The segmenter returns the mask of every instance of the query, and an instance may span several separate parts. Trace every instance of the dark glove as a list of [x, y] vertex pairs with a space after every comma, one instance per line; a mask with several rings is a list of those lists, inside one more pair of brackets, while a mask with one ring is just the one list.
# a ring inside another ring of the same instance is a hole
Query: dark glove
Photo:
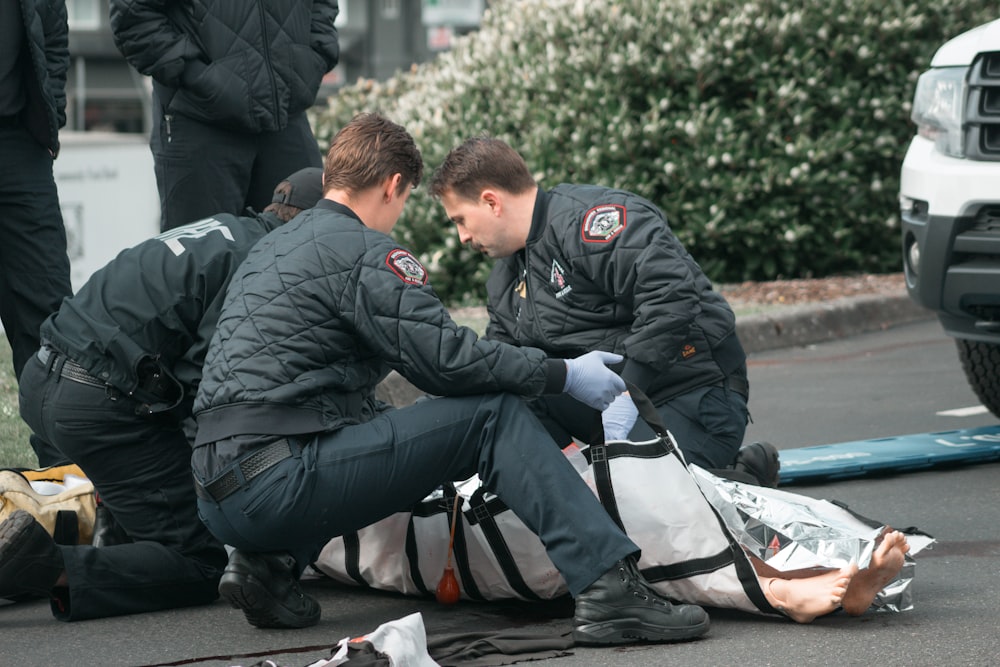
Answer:
[[567, 367], [567, 373], [564, 392], [587, 405], [603, 412], [617, 396], [624, 392], [626, 388], [624, 380], [613, 371], [607, 368], [607, 364], [614, 364], [623, 361], [622, 355], [600, 351], [592, 351], [574, 359], [565, 360]]

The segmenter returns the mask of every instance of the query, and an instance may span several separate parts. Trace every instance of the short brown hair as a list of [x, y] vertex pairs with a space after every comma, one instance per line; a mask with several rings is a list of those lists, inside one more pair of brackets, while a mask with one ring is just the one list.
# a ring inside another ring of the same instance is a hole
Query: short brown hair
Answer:
[[284, 222], [288, 222], [302, 211], [302, 209], [284, 204], [277, 203], [273, 203], [266, 206], [263, 212], [272, 214]]
[[517, 194], [536, 188], [537, 184], [521, 155], [503, 141], [485, 136], [480, 136], [469, 139], [450, 151], [433, 175], [430, 186], [430, 194], [439, 199], [447, 190], [466, 199], [477, 199], [483, 190], [491, 187]]
[[418, 187], [423, 177], [423, 164], [421, 155], [409, 133], [401, 126], [376, 113], [359, 113], [334, 136], [325, 161], [323, 190], [325, 194], [334, 189], [356, 193], [378, 185], [397, 173], [401, 174], [402, 180], [399, 186], [400, 195], [408, 186]]

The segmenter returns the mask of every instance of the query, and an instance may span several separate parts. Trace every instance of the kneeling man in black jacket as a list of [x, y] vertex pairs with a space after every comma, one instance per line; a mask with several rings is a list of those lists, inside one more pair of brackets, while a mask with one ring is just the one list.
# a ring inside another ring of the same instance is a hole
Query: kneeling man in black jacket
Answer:
[[[690, 463], [745, 481], [775, 487], [778, 473], [777, 451], [768, 443], [756, 443], [740, 450], [747, 423], [749, 390], [745, 354], [736, 332], [734, 312], [670, 229], [662, 212], [652, 202], [627, 191], [591, 185], [561, 184], [547, 191], [537, 185], [523, 158], [505, 142], [478, 136], [453, 149], [433, 176], [430, 188], [456, 227], [461, 241], [498, 260], [487, 282], [489, 323], [485, 337], [516, 345], [535, 346], [553, 355], [573, 356], [597, 349], [624, 356], [620, 375], [649, 395]], [[564, 397], [534, 401], [533, 406], [562, 447], [574, 437], [587, 438], [578, 428], [591, 423], [586, 406]], [[652, 439], [653, 432], [642, 420], [636, 425], [636, 411], [628, 394], [621, 394], [603, 415], [607, 439]]]

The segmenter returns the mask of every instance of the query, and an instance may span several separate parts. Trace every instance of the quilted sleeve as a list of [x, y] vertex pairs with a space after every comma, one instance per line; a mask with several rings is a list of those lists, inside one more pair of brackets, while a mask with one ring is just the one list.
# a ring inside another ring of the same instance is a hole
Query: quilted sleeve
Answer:
[[326, 71], [332, 70], [337, 64], [339, 60], [339, 45], [338, 32], [334, 24], [339, 12], [339, 6], [337, 0], [317, 0], [313, 3], [310, 32], [311, 36], [310, 46], [324, 61], [326, 65]]
[[45, 20], [45, 61], [50, 84], [49, 88], [54, 98], [58, 127], [63, 127], [66, 122], [66, 80], [69, 63], [67, 11], [64, 2], [53, 2], [48, 5], [48, 10]]
[[109, 7], [110, 24], [115, 45], [129, 63], [142, 74], [149, 75], [164, 85], [176, 87], [185, 68], [185, 61], [197, 59], [200, 53], [199, 49], [175, 24], [168, 15], [168, 6], [172, 4], [169, 0], [110, 0]]
[[370, 347], [393, 368], [422, 390], [439, 395], [458, 395], [502, 391], [528, 396], [560, 392], [565, 381], [565, 364], [560, 360], [548, 360], [547, 355], [538, 349], [514, 347], [504, 343], [480, 339], [473, 330], [457, 326], [428, 283], [427, 274], [416, 258], [405, 249], [381, 245], [368, 253], [348, 284], [349, 293], [343, 298], [354, 302], [353, 322], [357, 331]]

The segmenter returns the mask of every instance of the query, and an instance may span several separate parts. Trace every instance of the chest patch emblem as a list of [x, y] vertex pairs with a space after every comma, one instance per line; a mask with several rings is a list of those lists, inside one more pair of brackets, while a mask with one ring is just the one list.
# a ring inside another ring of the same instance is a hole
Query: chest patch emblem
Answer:
[[388, 267], [405, 283], [415, 285], [424, 285], [427, 281], [427, 272], [417, 259], [408, 251], [403, 249], [394, 249], [388, 253], [385, 261]]
[[565, 275], [565, 271], [558, 261], [553, 259], [550, 271], [550, 284], [557, 299], [561, 299], [572, 291], [572, 286], [568, 284]]
[[608, 243], [622, 232], [626, 226], [626, 210], [624, 206], [613, 204], [606, 204], [591, 208], [584, 216], [581, 232], [583, 241], [590, 243]]

